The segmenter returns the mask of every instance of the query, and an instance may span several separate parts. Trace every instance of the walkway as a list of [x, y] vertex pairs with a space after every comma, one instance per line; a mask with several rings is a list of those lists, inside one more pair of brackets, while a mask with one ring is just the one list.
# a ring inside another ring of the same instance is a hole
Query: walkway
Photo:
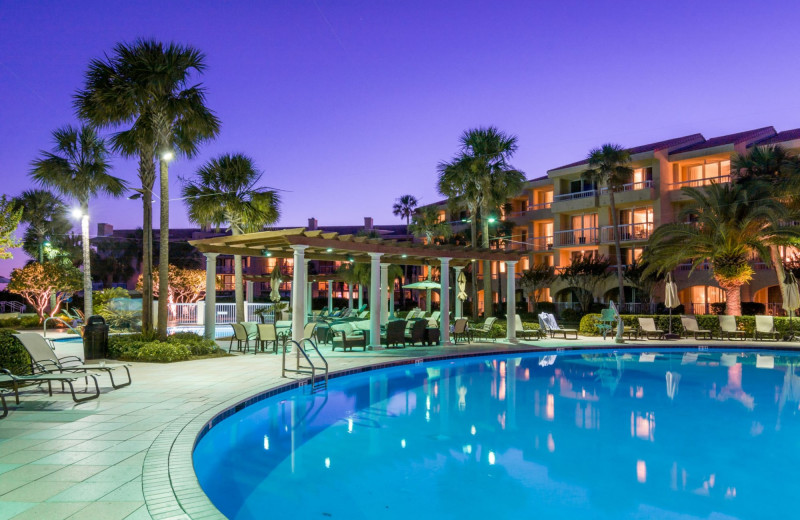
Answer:
[[[55, 394], [51, 399], [45, 392], [30, 388], [23, 390], [20, 407], [13, 407], [13, 397], [8, 400], [12, 410], [8, 418], [0, 420], [0, 519], [104, 519], [222, 518], [199, 490], [191, 465], [191, 447], [198, 431], [216, 413], [255, 394], [286, 383], [280, 376], [280, 356], [253, 354], [169, 364], [134, 364], [131, 370], [135, 382], [127, 388], [111, 391], [106, 378], [100, 378], [104, 393], [98, 400], [76, 405], [65, 394]], [[596, 338], [576, 340], [547, 340], [510, 346], [500, 342], [467, 346], [425, 347], [346, 353], [323, 351], [335, 371], [400, 360], [470, 353], [601, 346], [607, 348], [632, 347], [637, 344], [618, 345]], [[656, 350], [660, 347], [697, 346], [697, 341], [682, 340], [669, 342], [650, 341], [638, 343]], [[733, 342], [701, 341], [703, 345], [733, 346]], [[787, 347], [785, 343], [759, 343], [759, 347]]]

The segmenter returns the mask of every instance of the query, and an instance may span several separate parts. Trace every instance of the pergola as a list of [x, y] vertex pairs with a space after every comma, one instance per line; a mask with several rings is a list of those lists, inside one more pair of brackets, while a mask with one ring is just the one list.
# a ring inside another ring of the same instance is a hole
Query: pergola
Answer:
[[[206, 256], [206, 281], [205, 336], [214, 338], [215, 316], [215, 300], [216, 260], [217, 254], [225, 254], [256, 257], [292, 258], [294, 262], [292, 285], [292, 339], [300, 342], [307, 317], [306, 306], [306, 291], [297, 289], [306, 287], [308, 275], [308, 262], [314, 260], [371, 263], [370, 296], [370, 348], [380, 349], [380, 325], [388, 320], [388, 268], [389, 264], [412, 265], [440, 265], [441, 281], [440, 306], [442, 310], [440, 320], [441, 344], [449, 344], [450, 323], [449, 268], [454, 268], [457, 277], [461, 270], [472, 261], [481, 260], [505, 262], [507, 266], [507, 341], [515, 341], [515, 286], [514, 267], [522, 255], [521, 251], [506, 251], [470, 248], [448, 245], [430, 245], [354, 235], [346, 235], [302, 228], [287, 229], [217, 237], [188, 241]], [[456, 316], [460, 317], [460, 301], [456, 300]]]

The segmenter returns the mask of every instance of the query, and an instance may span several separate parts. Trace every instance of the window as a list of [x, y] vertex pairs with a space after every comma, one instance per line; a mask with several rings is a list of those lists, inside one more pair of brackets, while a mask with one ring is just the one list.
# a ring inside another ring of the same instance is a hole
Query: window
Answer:
[[638, 262], [641, 257], [643, 252], [643, 248], [622, 248], [622, 257], [624, 265], [630, 265], [634, 263], [634, 262]]
[[592, 228], [596, 228], [598, 224], [598, 213], [592, 213], [588, 214], [573, 215], [571, 218], [571, 229], [575, 230], [582, 229]]
[[693, 186], [700, 186], [707, 185], [712, 180], [716, 182], [725, 182], [730, 173], [730, 160], [722, 160], [720, 161], [710, 161], [700, 164], [688, 165], [681, 167], [680, 177], [678, 182]]
[[651, 166], [646, 168], [642, 168], [634, 169], [632, 177], [633, 189], [640, 189], [645, 187], [645, 183], [653, 180], [653, 170]]

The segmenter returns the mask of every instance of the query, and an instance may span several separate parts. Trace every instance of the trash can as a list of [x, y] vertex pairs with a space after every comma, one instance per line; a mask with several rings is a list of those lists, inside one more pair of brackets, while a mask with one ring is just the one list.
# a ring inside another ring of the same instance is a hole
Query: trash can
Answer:
[[84, 329], [83, 346], [84, 344], [84, 360], [106, 358], [108, 350], [108, 334], [109, 328], [102, 316], [96, 315], [90, 316]]

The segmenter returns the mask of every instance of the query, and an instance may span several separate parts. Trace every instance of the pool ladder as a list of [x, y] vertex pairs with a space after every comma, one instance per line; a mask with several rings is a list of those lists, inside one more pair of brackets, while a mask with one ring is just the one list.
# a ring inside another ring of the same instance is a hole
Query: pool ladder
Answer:
[[[327, 387], [328, 379], [328, 363], [315, 344], [311, 339], [305, 338], [298, 342], [290, 339], [290, 342], [296, 350], [296, 367], [293, 369], [286, 367], [286, 347], [284, 346], [282, 358], [282, 377], [287, 377], [287, 373], [310, 374], [310, 385], [312, 393]], [[305, 346], [310, 345], [321, 361], [323, 365], [316, 366], [309, 356]], [[323, 371], [319, 380], [317, 380], [318, 371]], [[305, 365], [301, 364], [301, 355], [307, 364]]]

